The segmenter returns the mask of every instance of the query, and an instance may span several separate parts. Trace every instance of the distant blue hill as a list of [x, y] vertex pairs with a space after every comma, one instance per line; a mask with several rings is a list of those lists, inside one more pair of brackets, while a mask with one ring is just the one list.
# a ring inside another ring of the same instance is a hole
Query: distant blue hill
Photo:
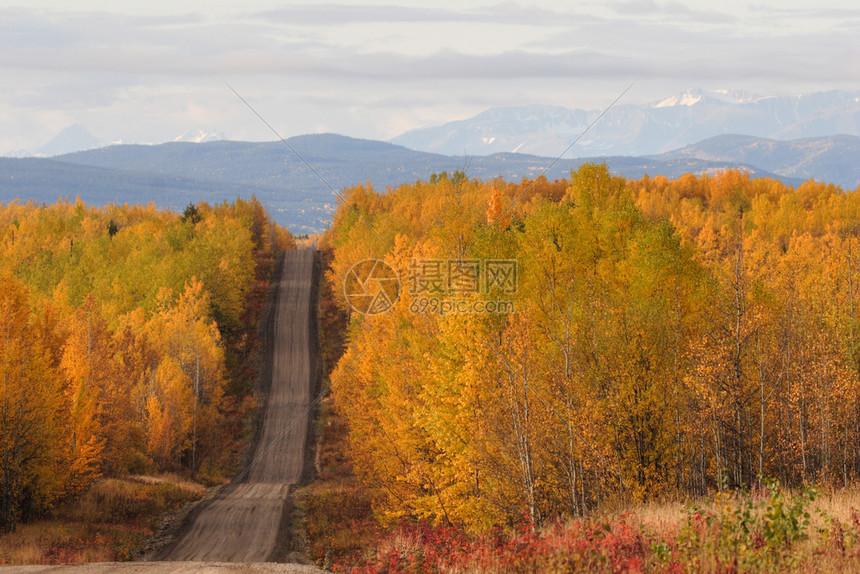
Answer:
[[[388, 143], [329, 134], [298, 136], [287, 141], [324, 180], [325, 184], [281, 142], [249, 142], [169, 143], [158, 145], [119, 145], [43, 159], [39, 158], [13, 159], [0, 157], [0, 201], [8, 202], [14, 199], [53, 202], [59, 197], [77, 197], [94, 205], [153, 202], [161, 207], [179, 210], [193, 201], [219, 202], [254, 195], [267, 207], [277, 221], [297, 233], [322, 231], [329, 225], [330, 215], [337, 203], [336, 191], [369, 181], [379, 190], [429, 178], [432, 173], [463, 171], [470, 177], [485, 180], [501, 176], [510, 182], [540, 176], [555, 159], [510, 153], [468, 158], [419, 152]], [[551, 180], [564, 177], [586, 161], [606, 161], [612, 171], [635, 179], [647, 174], [676, 178], [686, 173], [700, 173], [733, 167], [745, 169], [757, 177], [777, 178], [792, 186], [802, 181], [731, 161], [666, 156], [655, 158], [622, 157], [559, 159], [545, 175]]]
[[658, 160], [665, 161], [693, 158], [702, 160], [732, 162], [753, 165], [784, 177], [791, 177], [803, 180], [813, 179], [838, 185], [847, 190], [860, 187], [860, 137], [848, 135], [839, 135], [783, 141], [731, 134], [713, 137], [677, 150], [653, 157]]

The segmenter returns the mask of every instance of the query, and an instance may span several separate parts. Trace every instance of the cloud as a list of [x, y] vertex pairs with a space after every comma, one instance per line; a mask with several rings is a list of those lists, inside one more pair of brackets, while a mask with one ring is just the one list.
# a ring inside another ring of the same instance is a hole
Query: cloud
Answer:
[[443, 50], [428, 56], [411, 57], [394, 54], [374, 54], [354, 56], [346, 61], [341, 72], [345, 74], [395, 81], [450, 79], [466, 81], [486, 79], [515, 80], [557, 77], [571, 77], [579, 75], [623, 75], [631, 73], [641, 64], [609, 57], [598, 52], [578, 51], [555, 54], [545, 54], [517, 51], [488, 55], [465, 54], [451, 50]]
[[731, 13], [691, 7], [670, 1], [634, 0], [603, 5], [578, 3], [574, 7], [533, 7], [511, 2], [475, 7], [452, 8], [442, 2], [408, 5], [290, 5], [267, 11], [246, 11], [229, 18], [199, 13], [147, 16], [106, 13], [41, 12], [24, 8], [0, 8], [0, 118], [33, 113], [30, 123], [61, 122], [55, 132], [71, 123], [86, 123], [92, 132], [114, 139], [158, 141], [158, 133], [171, 138], [191, 128], [215, 129], [234, 137], [255, 133], [245, 128], [246, 114], [220, 81], [224, 78], [280, 122], [288, 136], [319, 127], [365, 137], [391, 137], [390, 130], [471, 115], [491, 106], [539, 103], [599, 107], [634, 79], [663, 96], [691, 86], [801, 91], [839, 87], [860, 81], [860, 60], [855, 35], [859, 10], [776, 10], [773, 19], [758, 6]]
[[628, 16], [649, 16], [667, 18], [677, 21], [692, 22], [705, 22], [713, 24], [730, 24], [738, 22], [738, 18], [730, 13], [694, 9], [687, 5], [673, 1], [662, 3], [651, 0], [631, 0], [623, 2], [613, 3], [608, 5], [617, 15]]
[[[803, 78], [854, 78], [851, 65], [846, 69], [842, 54], [857, 54], [851, 29], [836, 28], [828, 33], [785, 33], [775, 36], [718, 23], [705, 30], [668, 19], [581, 17], [558, 11], [525, 8], [511, 2], [483, 8], [459, 11], [432, 7], [310, 5], [289, 7], [227, 22], [215, 21], [193, 14], [164, 17], [134, 17], [109, 14], [44, 14], [18, 9], [0, 9], [0, 65], [6, 70], [53, 72], [59, 74], [117, 74], [124, 82], [137, 75], [192, 77], [281, 74], [328, 79], [333, 82], [358, 78], [391, 82], [442, 79], [478, 80], [485, 79], [529, 79], [558, 77], [623, 78], [637, 73], [662, 77], [699, 70], [696, 76], [718, 73], [743, 77], [751, 73]], [[540, 33], [489, 43], [438, 46], [424, 53], [413, 51], [404, 32], [383, 43], [356, 49], [362, 34], [294, 32], [289, 26], [321, 24], [327, 19], [342, 23], [353, 22], [422, 23], [424, 36], [434, 37], [433, 26], [467, 22], [524, 23], [553, 21], [553, 25]], [[672, 3], [659, 4], [653, 0], [635, 0], [612, 5], [615, 10], [637, 13], [654, 12], [715, 20], [714, 16]], [[795, 65], [813, 58], [815, 65]]]
[[[527, 79], [557, 77], [627, 77], [636, 73], [666, 75], [674, 69], [687, 73], [698, 68], [703, 76], [716, 70], [726, 73], [735, 68], [741, 76], [752, 60], [763, 63], [752, 72], [769, 75], [791, 65], [793, 75], [837, 76], [846, 72], [831, 63], [833, 56], [852, 44], [849, 30], [824, 35], [796, 34], [773, 38], [738, 30], [729, 36], [722, 25], [705, 31], [663, 21], [643, 23], [632, 19], [589, 18], [587, 25], [576, 19], [577, 33], [572, 35], [569, 27], [559, 26], [534, 39], [491, 46], [482, 54], [467, 50], [468, 46], [441, 48], [426, 54], [409, 53], [394, 48], [358, 51], [350, 44], [337, 43], [336, 39], [284, 33], [277, 25], [267, 21], [212, 22], [195, 15], [154, 18], [128, 17], [107, 14], [81, 15], [43, 15], [21, 10], [0, 10], [0, 64], [3, 68], [69, 74], [119, 74], [124, 80], [136, 75], [193, 77], [225, 75], [286, 74], [339, 80], [356, 77], [402, 83], [418, 79]], [[368, 21], [381, 19], [447, 21], [489, 11], [459, 11], [382, 6], [365, 13], [363, 7], [353, 7]], [[321, 21], [332, 5], [285, 8], [297, 12], [307, 21]], [[506, 4], [495, 7], [498, 21], [507, 21], [511, 14], [540, 12]], [[805, 61], [808, 54], [818, 61], [810, 71], [793, 64], [798, 60]], [[641, 8], [656, 5], [652, 0], [637, 0], [632, 3]], [[351, 13], [330, 12], [345, 22]], [[672, 3], [659, 8], [672, 11]]]
[[514, 2], [503, 2], [497, 4], [476, 8], [455, 10], [446, 8], [427, 6], [421, 7], [397, 5], [356, 4], [334, 4], [290, 5], [281, 8], [253, 13], [253, 16], [267, 21], [293, 25], [328, 26], [380, 23], [396, 24], [411, 23], [429, 24], [452, 23], [497, 24], [537, 26], [554, 25], [577, 22], [593, 18], [588, 14], [546, 9], [533, 5], [523, 6]]
[[771, 17], [786, 17], [805, 20], [810, 18], [840, 20], [850, 19], [855, 20], [860, 19], [860, 8], [844, 8], [820, 7], [802, 8], [787, 8], [780, 5], [772, 5], [752, 3], [746, 7], [753, 13], [761, 13]]

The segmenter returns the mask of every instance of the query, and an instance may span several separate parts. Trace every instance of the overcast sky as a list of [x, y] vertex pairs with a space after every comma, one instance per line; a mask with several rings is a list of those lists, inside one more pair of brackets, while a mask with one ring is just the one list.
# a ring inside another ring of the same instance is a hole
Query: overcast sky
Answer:
[[214, 0], [60, 0], [0, 0], [0, 152], [37, 148], [70, 124], [82, 124], [102, 140], [155, 143], [172, 140], [187, 130], [215, 131], [230, 139], [270, 140], [275, 137], [224, 84], [228, 82], [285, 137], [316, 131], [387, 140], [411, 128], [465, 118], [494, 106], [538, 103], [590, 109], [603, 108], [632, 82], [637, 81], [622, 103], [643, 103], [669, 96], [687, 88], [740, 89], [771, 95], [838, 89], [860, 90], [860, 4], [855, 0], [734, 0], [685, 2], [645, 0], [502, 2], [460, 0], [306, 3], [260, 0], [229, 2]]

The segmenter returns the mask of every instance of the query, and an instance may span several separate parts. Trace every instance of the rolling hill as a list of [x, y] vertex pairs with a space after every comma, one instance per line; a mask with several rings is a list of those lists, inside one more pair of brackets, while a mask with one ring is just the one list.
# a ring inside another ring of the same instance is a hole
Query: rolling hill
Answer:
[[834, 183], [846, 189], [854, 189], [860, 186], [860, 137], [843, 135], [782, 141], [730, 134], [714, 137], [674, 151], [656, 156], [659, 160], [668, 161], [690, 158], [713, 161], [732, 162], [753, 165], [781, 176], [796, 178], [803, 180], [812, 179]]
[[[23, 200], [54, 201], [59, 197], [77, 197], [92, 204], [153, 202], [159, 206], [180, 211], [188, 203], [200, 201], [217, 202], [254, 195], [268, 208], [278, 222], [298, 233], [319, 231], [327, 227], [339, 192], [345, 187], [370, 182], [378, 189], [429, 178], [432, 173], [463, 171], [472, 178], [489, 179], [501, 176], [512, 182], [545, 174], [550, 179], [565, 177], [585, 161], [606, 162], [612, 171], [636, 179], [647, 173], [675, 178], [689, 172], [701, 173], [741, 167], [757, 177], [777, 177], [775, 173], [738, 162], [681, 155], [670, 157], [603, 157], [560, 159], [513, 153], [502, 153], [478, 157], [449, 156], [419, 152], [388, 143], [327, 134], [294, 137], [287, 141], [308, 164], [296, 157], [282, 142], [245, 142], [169, 143], [158, 145], [119, 145], [49, 158], [0, 159], [0, 201]], [[786, 184], [795, 185], [801, 181], [790, 176], [779, 176]]]

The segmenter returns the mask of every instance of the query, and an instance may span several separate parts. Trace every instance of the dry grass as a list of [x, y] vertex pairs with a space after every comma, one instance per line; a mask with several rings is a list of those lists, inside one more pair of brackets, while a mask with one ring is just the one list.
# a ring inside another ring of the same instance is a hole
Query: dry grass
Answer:
[[353, 473], [346, 442], [347, 430], [344, 420], [334, 411], [331, 397], [327, 397], [322, 403], [318, 427], [320, 442], [317, 448], [317, 479], [309, 486], [298, 490], [295, 497], [302, 519], [302, 534], [304, 538], [308, 557], [318, 565], [329, 567], [334, 563], [358, 561], [379, 539], [382, 534], [373, 517], [372, 499], [368, 490], [362, 486]]
[[206, 492], [206, 487], [202, 484], [192, 481], [174, 473], [168, 473], [160, 475], [134, 475], [126, 477], [126, 481], [137, 482], [144, 484], [170, 484], [178, 487], [183, 490], [198, 493], [202, 497]]
[[668, 502], [650, 502], [635, 506], [628, 510], [628, 514], [636, 518], [639, 522], [663, 529], [669, 527], [676, 526], [683, 517], [682, 511], [686, 505], [680, 501], [670, 501]]
[[[860, 515], [860, 484], [842, 488], [829, 489], [820, 491], [810, 507], [811, 527], [829, 528], [829, 522], [834, 518], [844, 524], [851, 523], [855, 514]], [[714, 510], [714, 504], [712, 499], [696, 499], [688, 501], [671, 501], [649, 502], [631, 506], [624, 512], [633, 517], [639, 522], [663, 529], [679, 526], [684, 519], [683, 509], [693, 505]]]
[[202, 497], [206, 490], [203, 486], [174, 475], [147, 477], [136, 476], [123, 479], [112, 478], [98, 481], [85, 495], [74, 501], [60, 505], [44, 518], [19, 526], [15, 532], [0, 534], [0, 565], [57, 564], [131, 560], [135, 557], [156, 528], [162, 515], [175, 510], [185, 503]]
[[726, 492], [685, 504], [672, 501], [632, 506], [621, 512], [612, 511], [562, 524], [549, 525], [534, 532], [527, 528], [470, 538], [461, 530], [422, 523], [405, 525], [376, 544], [376, 552], [359, 561], [344, 564], [346, 570], [358, 564], [357, 573], [471, 572], [714, 572], [727, 573], [750, 572], [860, 572], [860, 522], [854, 509], [860, 499], [857, 488], [832, 491], [812, 500], [809, 492], [774, 488], [753, 493]]
[[841, 522], [847, 522], [851, 521], [853, 511], [860, 511], [860, 485], [855, 485], [845, 488], [841, 488], [826, 492], [816, 500], [815, 506], [832, 517], [838, 518]]
[[[778, 559], [762, 562], [751, 570], [738, 567], [737, 571], [756, 571], [853, 572], [860, 571], [860, 485], [853, 485], [846, 488], [822, 489], [806, 507], [808, 524], [802, 528], [803, 533], [790, 550]], [[717, 517], [719, 521], [734, 520], [732, 514], [744, 501], [751, 500], [759, 508], [752, 513], [760, 518], [749, 527], [762, 528], [762, 513], [773, 507], [768, 505], [768, 493], [728, 494], [696, 500], [689, 503], [671, 502], [642, 504], [631, 509], [628, 513], [636, 522], [643, 525], [648, 531], [670, 540], [675, 540], [688, 523], [688, 515], [683, 511], [694, 506]], [[724, 538], [716, 547], [700, 548], [697, 570], [716, 571], [721, 568], [714, 555], [726, 550]], [[799, 496], [799, 491], [785, 490], [786, 499]], [[805, 521], [802, 514], [798, 520]]]

